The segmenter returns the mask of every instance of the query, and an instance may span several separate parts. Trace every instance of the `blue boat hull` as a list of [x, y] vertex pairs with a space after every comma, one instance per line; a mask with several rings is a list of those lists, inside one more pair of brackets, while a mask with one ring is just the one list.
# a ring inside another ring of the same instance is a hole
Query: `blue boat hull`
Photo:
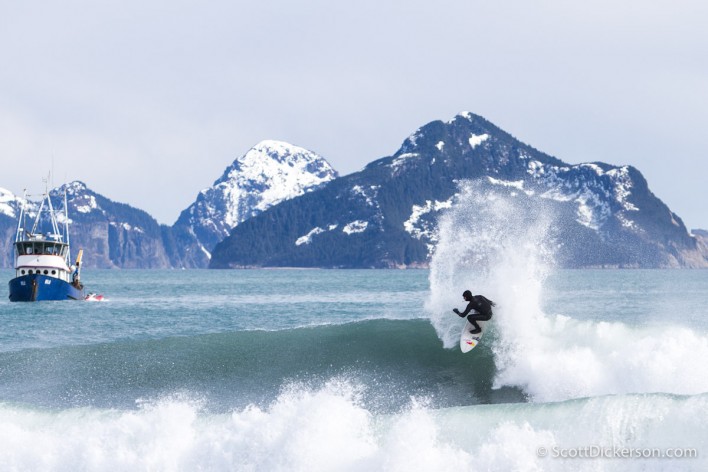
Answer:
[[67, 282], [54, 277], [38, 274], [32, 274], [13, 278], [9, 283], [9, 299], [14, 302], [25, 301], [74, 300], [83, 300], [85, 296], [83, 289], [79, 289]]

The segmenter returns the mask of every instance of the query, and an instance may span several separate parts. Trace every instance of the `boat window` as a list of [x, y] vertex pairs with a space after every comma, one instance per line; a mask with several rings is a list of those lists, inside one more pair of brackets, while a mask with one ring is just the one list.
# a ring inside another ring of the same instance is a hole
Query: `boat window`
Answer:
[[62, 249], [62, 245], [58, 243], [45, 243], [45, 249], [47, 252], [47, 254], [54, 255], [60, 255]]

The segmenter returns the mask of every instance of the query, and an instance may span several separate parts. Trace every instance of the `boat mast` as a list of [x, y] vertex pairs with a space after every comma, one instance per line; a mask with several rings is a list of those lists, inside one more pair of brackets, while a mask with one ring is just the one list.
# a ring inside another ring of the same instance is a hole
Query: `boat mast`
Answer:
[[27, 194], [27, 189], [23, 189], [23, 198], [20, 202], [20, 213], [19, 215], [15, 242], [19, 242], [22, 234], [25, 230], [25, 225], [23, 224], [23, 220], [25, 217], [25, 205]]
[[53, 207], [49, 193], [48, 188], [45, 193], [45, 197], [48, 203], [49, 212], [52, 229], [53, 233], [48, 236], [53, 238], [56, 242], [57, 241], [61, 242], [62, 237], [59, 231], [58, 223], [57, 223], [55, 211]]
[[37, 212], [30, 236], [34, 236], [35, 235], [41, 218], [41, 214], [43, 210], [45, 202], [43, 198]]
[[71, 265], [70, 243], [69, 236], [69, 221], [68, 214], [67, 191], [67, 187], [65, 183], [64, 188], [64, 216], [65, 236], [67, 247], [67, 254], [66, 259], [67, 265]]

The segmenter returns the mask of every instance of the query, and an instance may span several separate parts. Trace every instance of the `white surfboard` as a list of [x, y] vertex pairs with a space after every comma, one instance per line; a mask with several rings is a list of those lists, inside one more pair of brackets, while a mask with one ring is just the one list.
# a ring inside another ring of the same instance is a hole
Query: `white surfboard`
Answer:
[[469, 352], [471, 350], [476, 347], [485, 331], [485, 326], [488, 321], [476, 321], [482, 331], [480, 333], [474, 334], [469, 332], [475, 328], [469, 321], [466, 321], [465, 325], [462, 331], [460, 339], [460, 348], [463, 353]]

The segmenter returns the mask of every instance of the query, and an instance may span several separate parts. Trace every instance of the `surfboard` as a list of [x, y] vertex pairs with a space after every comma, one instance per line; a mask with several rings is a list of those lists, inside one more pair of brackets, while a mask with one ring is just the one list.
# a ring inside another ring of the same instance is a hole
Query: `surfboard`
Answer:
[[467, 320], [461, 333], [460, 342], [460, 348], [463, 353], [469, 352], [475, 347], [476, 347], [485, 331], [485, 326], [488, 321], [476, 321], [482, 330], [480, 333], [474, 334], [470, 333], [470, 330], [474, 329], [474, 326]]

